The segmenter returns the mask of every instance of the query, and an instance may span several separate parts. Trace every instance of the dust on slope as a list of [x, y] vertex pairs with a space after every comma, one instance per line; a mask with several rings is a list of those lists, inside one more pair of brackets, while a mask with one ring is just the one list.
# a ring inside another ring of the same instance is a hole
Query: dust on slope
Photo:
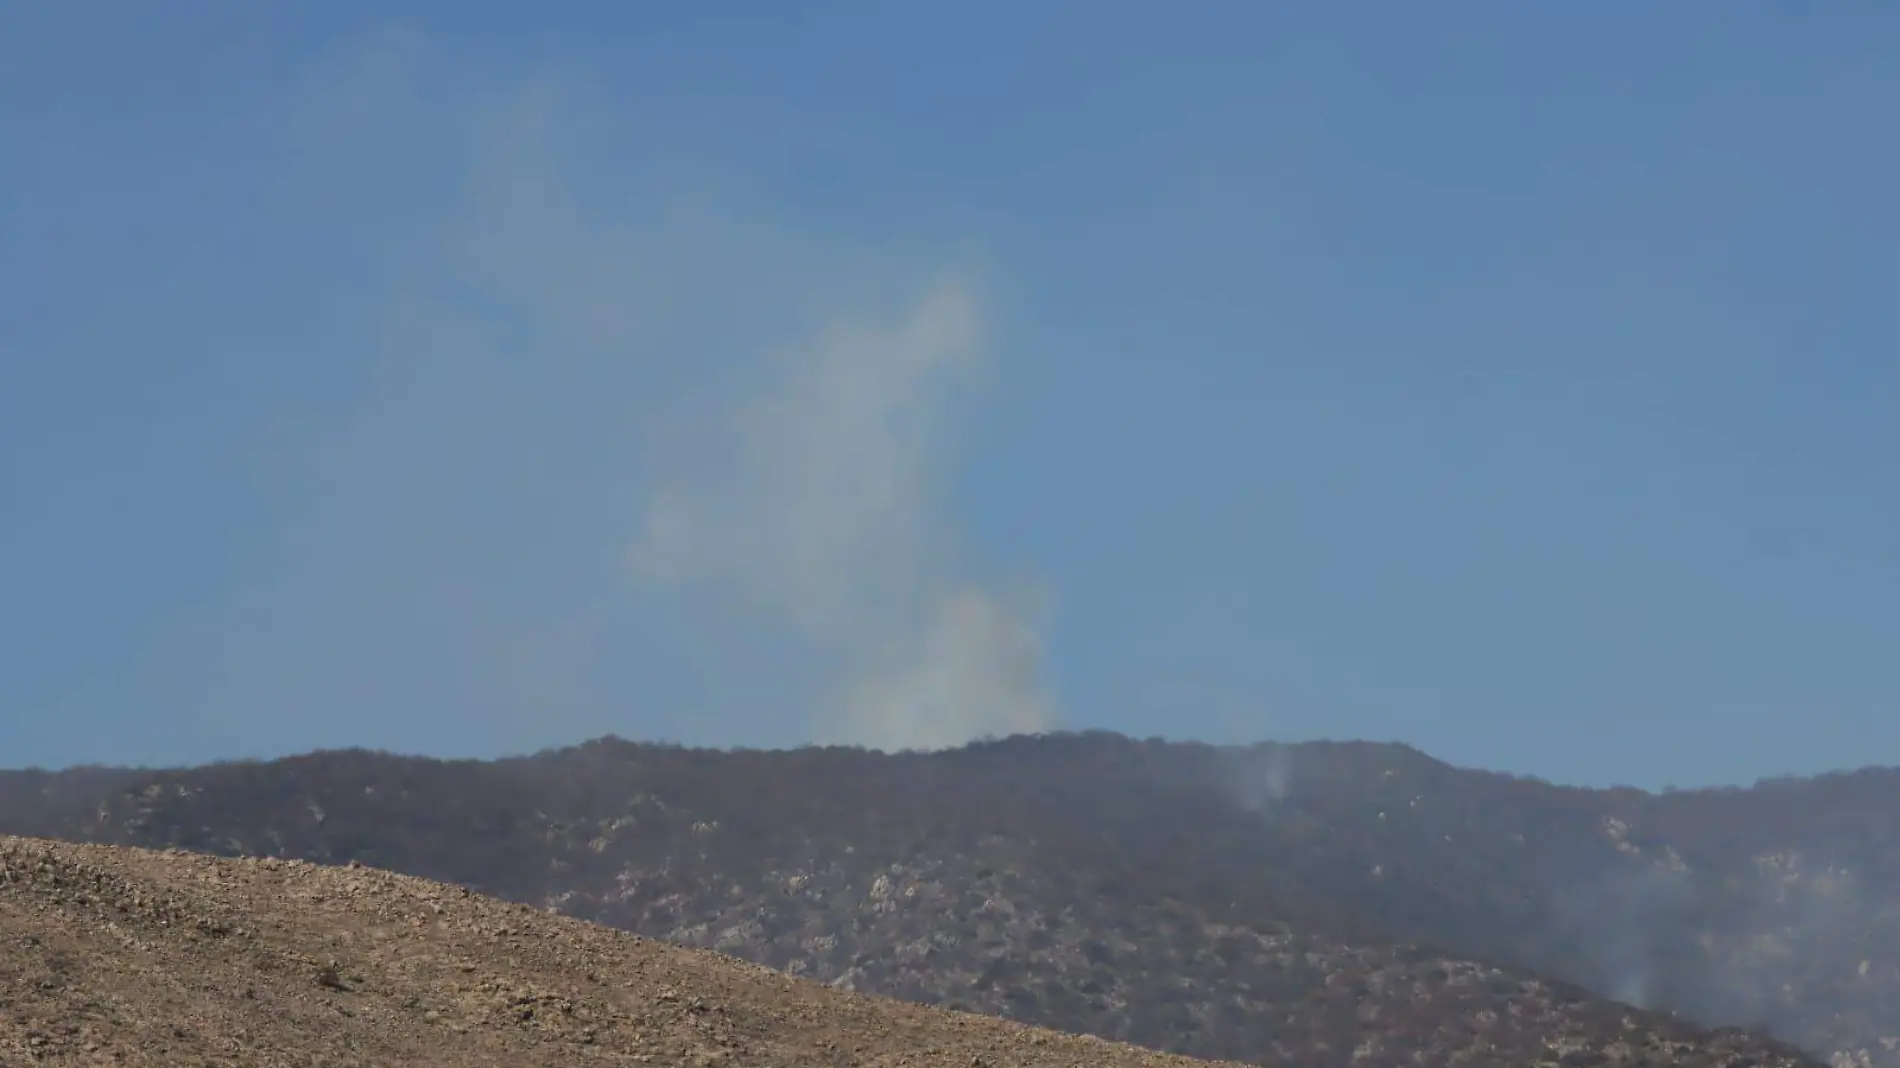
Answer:
[[1169, 1068], [1205, 1064], [1102, 1041], [834, 990], [712, 953], [681, 948], [472, 894], [466, 890], [372, 869], [0, 838], [0, 1063], [102, 1064], [508, 1066], [603, 1064], [774, 1066], [1114, 1066]]

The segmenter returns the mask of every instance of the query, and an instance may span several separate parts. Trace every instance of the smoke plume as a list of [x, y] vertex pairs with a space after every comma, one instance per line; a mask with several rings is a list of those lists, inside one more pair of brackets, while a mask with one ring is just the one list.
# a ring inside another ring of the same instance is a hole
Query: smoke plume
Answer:
[[821, 738], [888, 749], [950, 747], [983, 735], [1041, 731], [1055, 724], [1055, 712], [1042, 680], [1042, 626], [1048, 612], [1040, 590], [982, 581], [965, 562], [947, 499], [953, 409], [984, 368], [984, 333], [977, 298], [961, 279], [946, 278], [892, 317], [836, 321], [807, 343], [776, 355], [722, 403], [713, 420], [666, 447], [667, 455], [689, 458], [661, 471], [631, 557], [641, 580], [705, 594], [754, 617], [788, 628], [832, 668], [838, 680], [814, 726]]
[[960, 536], [951, 494], [958, 408], [983, 381], [990, 354], [979, 295], [943, 250], [966, 236], [812, 229], [746, 172], [580, 69], [471, 63], [408, 31], [391, 31], [306, 72], [280, 118], [282, 151], [229, 228], [264, 235], [151, 309], [134, 308], [101, 328], [113, 348], [205, 353], [205, 368], [267, 367], [221, 403], [260, 412], [239, 432], [255, 495], [214, 582], [149, 639], [124, 687], [88, 700], [128, 721], [149, 718], [147, 737], [89, 740], [85, 758], [186, 761], [344, 746], [488, 757], [608, 734], [709, 745], [781, 746], [813, 739], [918, 748], [1049, 726], [1054, 716], [1041, 679], [1045, 599], [1038, 587], [985, 574]]

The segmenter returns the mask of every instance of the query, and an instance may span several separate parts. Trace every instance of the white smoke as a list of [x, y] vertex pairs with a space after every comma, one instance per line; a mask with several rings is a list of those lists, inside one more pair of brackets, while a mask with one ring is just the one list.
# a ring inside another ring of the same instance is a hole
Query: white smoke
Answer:
[[779, 354], [723, 402], [711, 422], [670, 443], [631, 561], [642, 580], [711, 595], [755, 617], [790, 628], [836, 668], [840, 682], [814, 727], [824, 739], [888, 749], [951, 747], [982, 735], [1047, 730], [1057, 718], [1042, 678], [1042, 627], [1048, 613], [1042, 591], [985, 583], [966, 567], [947, 503], [951, 407], [984, 367], [984, 333], [977, 299], [963, 281], [947, 277], [895, 317], [835, 321], [809, 343]]
[[1289, 795], [1294, 783], [1293, 748], [1281, 745], [1257, 745], [1236, 752], [1229, 760], [1234, 798], [1244, 808], [1253, 812], [1270, 813]]
[[472, 64], [405, 33], [366, 42], [311, 73], [284, 123], [291, 152], [266, 205], [233, 204], [234, 219], [273, 219], [259, 262], [230, 264], [236, 282], [264, 278], [274, 299], [249, 332], [228, 330], [225, 286], [180, 290], [163, 313], [113, 324], [118, 344], [203, 349], [235, 367], [254, 350], [276, 352], [270, 433], [255, 450], [258, 520], [231, 551], [231, 574], [143, 650], [127, 708], [167, 708], [163, 731], [133, 758], [183, 761], [355, 745], [455, 756], [496, 756], [608, 733], [712, 745], [784, 745], [812, 738], [922, 747], [1047, 726], [1054, 717], [1041, 680], [1042, 597], [971, 569], [949, 503], [955, 403], [981, 379], [987, 353], [978, 294], [941, 271], [950, 239], [808, 228], [757, 187], [582, 69]]

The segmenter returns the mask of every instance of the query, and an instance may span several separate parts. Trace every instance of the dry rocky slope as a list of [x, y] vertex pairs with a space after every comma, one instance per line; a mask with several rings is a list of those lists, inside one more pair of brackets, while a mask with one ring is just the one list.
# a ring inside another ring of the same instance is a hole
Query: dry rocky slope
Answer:
[[1156, 1068], [1202, 1064], [1131, 1047], [828, 989], [712, 953], [683, 949], [421, 880], [378, 871], [0, 838], [0, 1064], [327, 1066], [357, 1065], [454, 1066], [692, 1065], [697, 1066], [1088, 1066]]
[[[1402, 746], [1358, 744], [1216, 748], [1089, 734], [1000, 740], [946, 753], [885, 755], [845, 749], [721, 753], [608, 740], [499, 762], [447, 762], [356, 751], [167, 771], [99, 770], [0, 775], [0, 831], [101, 842], [366, 864], [419, 875], [851, 988], [1204, 1057], [1349, 1068], [1427, 1064], [1791, 1063], [1794, 1055], [1768, 1032], [1839, 1064], [1900, 1065], [1900, 773], [1872, 772], [1723, 792], [1670, 794], [1579, 790], [1450, 767]], [[1687, 1021], [1751, 1030], [1699, 1031]]]

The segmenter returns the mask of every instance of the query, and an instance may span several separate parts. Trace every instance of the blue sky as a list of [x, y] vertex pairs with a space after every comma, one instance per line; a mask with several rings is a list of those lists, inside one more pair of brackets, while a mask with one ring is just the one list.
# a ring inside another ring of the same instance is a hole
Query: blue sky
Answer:
[[12, 8], [0, 49], [0, 765], [190, 761], [357, 744], [454, 755], [512, 752], [602, 734], [762, 746], [831, 738], [897, 746], [1057, 725], [1206, 739], [1399, 738], [1445, 759], [1575, 782], [1691, 785], [1900, 760], [1900, 303], [1896, 300], [1900, 8], [1873, 3], [1523, 5], [1007, 4], [394, 5], [68, 4]]

